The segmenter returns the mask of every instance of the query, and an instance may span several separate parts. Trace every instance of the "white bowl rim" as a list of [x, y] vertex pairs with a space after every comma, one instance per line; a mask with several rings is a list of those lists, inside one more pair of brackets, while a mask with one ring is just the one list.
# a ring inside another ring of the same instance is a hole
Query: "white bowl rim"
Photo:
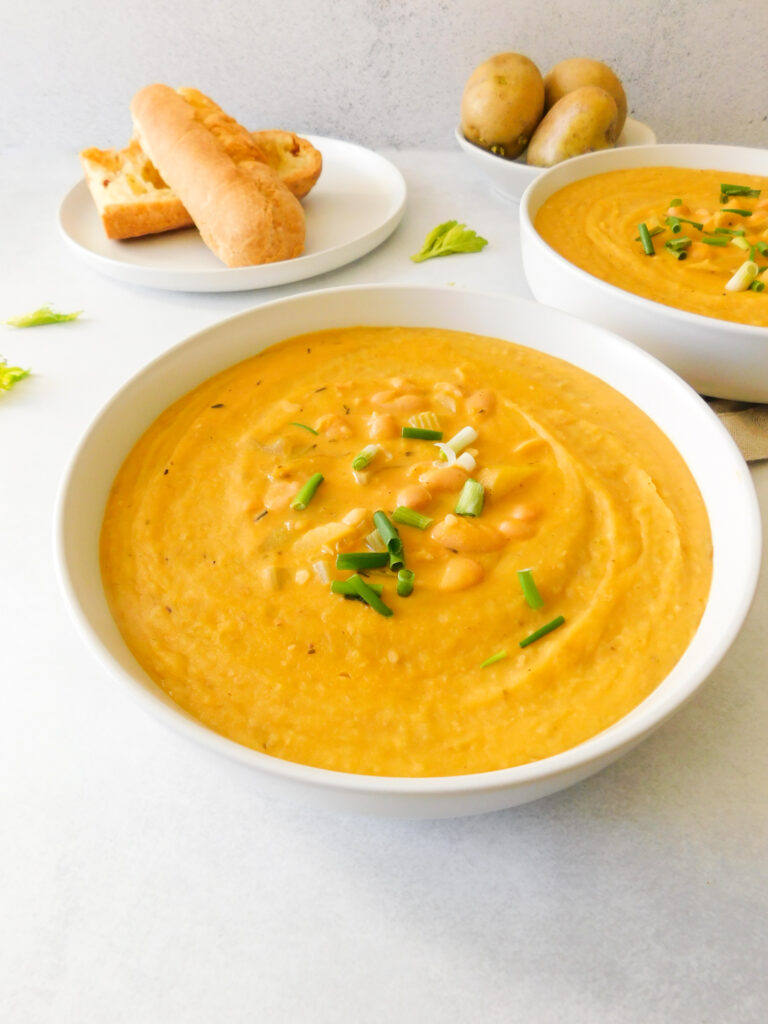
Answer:
[[[658, 313], [662, 312], [671, 318], [696, 327], [712, 329], [712, 325], [722, 325], [737, 335], [754, 336], [761, 334], [768, 335], [768, 327], [741, 323], [691, 312], [644, 297], [603, 280], [568, 260], [544, 240], [536, 230], [530, 212], [530, 207], [535, 198], [535, 190], [545, 188], [551, 175], [565, 166], [564, 162], [546, 169], [527, 186], [521, 197], [519, 210], [521, 225], [527, 229], [536, 243], [544, 247], [560, 266], [615, 298], [619, 296], [642, 311], [649, 305]], [[567, 161], [568, 167], [589, 165], [589, 161], [601, 163], [606, 159], [616, 159], [606, 155], [619, 152], [625, 154], [632, 152], [653, 154], [652, 166], [660, 165], [657, 157], [663, 158], [665, 153], [713, 151], [748, 152], [754, 153], [767, 152], [756, 147], [742, 147], [704, 143], [663, 143], [650, 146], [634, 146], [596, 152], [571, 158]], [[590, 176], [589, 172], [575, 176], [572, 181], [581, 180]], [[638, 157], [637, 167], [643, 166]], [[768, 338], [760, 338], [762, 344]]]
[[[57, 492], [54, 515], [53, 546], [57, 580], [77, 628], [102, 666], [137, 700], [169, 727], [222, 755], [278, 779], [329, 791], [409, 798], [434, 797], [513, 790], [569, 774], [605, 758], [613, 759], [636, 744], [678, 710], [710, 675], [734, 641], [751, 606], [758, 580], [761, 558], [761, 516], [756, 494], [752, 486], [744, 510], [755, 556], [745, 574], [740, 598], [732, 604], [727, 624], [699, 668], [653, 707], [636, 706], [629, 714], [601, 732], [556, 755], [517, 766], [467, 774], [419, 777], [381, 776], [342, 772], [285, 760], [248, 748], [211, 730], [171, 701], [153, 681], [153, 693], [114, 659], [81, 606], [67, 566], [65, 535], [65, 515], [69, 484], [82, 453], [113, 405], [143, 377], [179, 350], [208, 333], [221, 331], [230, 323], [256, 315], [260, 310], [313, 300], [318, 294], [342, 297], [347, 293], [368, 291], [457, 293], [543, 309], [583, 325], [589, 321], [529, 299], [497, 292], [439, 286], [385, 283], [352, 285], [310, 290], [261, 303], [210, 324], [166, 349], [130, 377], [94, 415], [68, 461]], [[590, 329], [632, 352], [632, 357], [652, 364], [680, 392], [680, 398], [696, 404], [738, 459], [742, 457], [724, 426], [692, 388], [652, 355], [606, 328], [589, 323]]]

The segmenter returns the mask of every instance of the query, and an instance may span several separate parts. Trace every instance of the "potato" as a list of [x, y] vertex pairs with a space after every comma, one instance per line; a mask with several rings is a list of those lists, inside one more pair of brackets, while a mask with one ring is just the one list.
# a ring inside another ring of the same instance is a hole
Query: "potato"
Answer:
[[515, 53], [502, 53], [494, 56], [475, 68], [466, 83], [461, 102], [461, 129], [469, 141], [506, 159], [513, 159], [525, 149], [533, 131], [543, 115], [545, 97], [543, 79], [536, 65], [525, 56]]
[[553, 106], [544, 117], [531, 138], [527, 154], [527, 164], [544, 167], [549, 167], [566, 159], [589, 152], [614, 147], [617, 135], [618, 109], [613, 97], [602, 88], [587, 85], [568, 93]]
[[621, 133], [627, 114], [627, 98], [621, 82], [609, 66], [599, 61], [586, 58], [572, 58], [563, 61], [554, 66], [544, 78], [546, 105], [547, 111], [568, 93], [587, 85], [593, 85], [602, 88], [612, 96], [616, 103], [618, 110], [616, 137]]

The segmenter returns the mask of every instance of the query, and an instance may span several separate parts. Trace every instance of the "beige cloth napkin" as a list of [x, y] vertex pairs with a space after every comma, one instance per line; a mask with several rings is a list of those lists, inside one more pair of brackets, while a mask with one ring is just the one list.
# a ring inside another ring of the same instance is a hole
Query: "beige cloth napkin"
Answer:
[[745, 458], [749, 462], [768, 458], [768, 405], [758, 405], [721, 399], [708, 399], [708, 403], [730, 433]]

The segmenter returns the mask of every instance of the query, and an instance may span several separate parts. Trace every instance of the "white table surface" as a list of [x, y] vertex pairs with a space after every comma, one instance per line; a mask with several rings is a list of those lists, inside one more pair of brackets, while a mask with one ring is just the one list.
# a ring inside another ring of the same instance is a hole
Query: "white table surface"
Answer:
[[[83, 266], [58, 236], [55, 209], [80, 172], [74, 154], [10, 151], [0, 155], [0, 320], [50, 302], [58, 309], [86, 311], [79, 322], [22, 331], [0, 326], [0, 354], [35, 372], [0, 400], [0, 1020], [6, 1024], [164, 1024], [168, 1022], [452, 1022], [747, 1024], [768, 1021], [768, 574], [764, 566], [751, 615], [729, 653], [697, 696], [641, 746], [599, 775], [561, 794], [514, 810], [473, 818], [421, 822], [339, 817], [263, 798], [252, 774], [164, 729], [119, 691], [90, 655], [71, 623], [55, 582], [51, 541], [53, 502], [65, 463], [93, 414], [121, 383], [154, 356], [205, 325], [259, 302], [301, 290], [357, 282], [445, 283], [529, 295], [520, 268], [516, 206], [497, 198], [459, 153], [386, 152], [406, 175], [410, 194], [405, 219], [390, 241], [352, 266], [302, 284], [258, 292], [223, 295], [172, 294], [121, 285]], [[457, 217], [491, 240], [484, 253], [413, 264], [409, 259], [431, 226]], [[768, 462], [752, 467], [765, 522], [768, 518]]]

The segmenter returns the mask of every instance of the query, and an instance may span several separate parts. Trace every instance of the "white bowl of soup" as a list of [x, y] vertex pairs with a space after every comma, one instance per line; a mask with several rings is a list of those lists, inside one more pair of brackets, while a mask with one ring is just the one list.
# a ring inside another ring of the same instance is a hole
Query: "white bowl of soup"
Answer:
[[748, 611], [759, 566], [760, 530], [755, 494], [746, 465], [718, 419], [687, 385], [648, 354], [600, 327], [525, 300], [446, 288], [360, 286], [313, 292], [268, 303], [203, 330], [159, 357], [124, 386], [95, 419], [75, 453], [59, 494], [56, 535], [60, 580], [75, 620], [102, 669], [166, 723], [210, 749], [251, 767], [261, 788], [341, 811], [416, 817], [464, 815], [510, 807], [553, 793], [601, 769], [648, 735], [692, 695], [726, 652]]
[[[523, 267], [530, 287], [539, 301], [587, 318], [626, 337], [659, 358], [690, 383], [700, 394], [750, 402], [768, 401], [768, 150], [716, 145], [664, 144], [651, 147], [605, 151], [576, 158], [543, 173], [526, 191], [520, 207]], [[640, 236], [641, 224], [649, 233], [645, 244]], [[741, 272], [745, 263], [755, 276]]]

